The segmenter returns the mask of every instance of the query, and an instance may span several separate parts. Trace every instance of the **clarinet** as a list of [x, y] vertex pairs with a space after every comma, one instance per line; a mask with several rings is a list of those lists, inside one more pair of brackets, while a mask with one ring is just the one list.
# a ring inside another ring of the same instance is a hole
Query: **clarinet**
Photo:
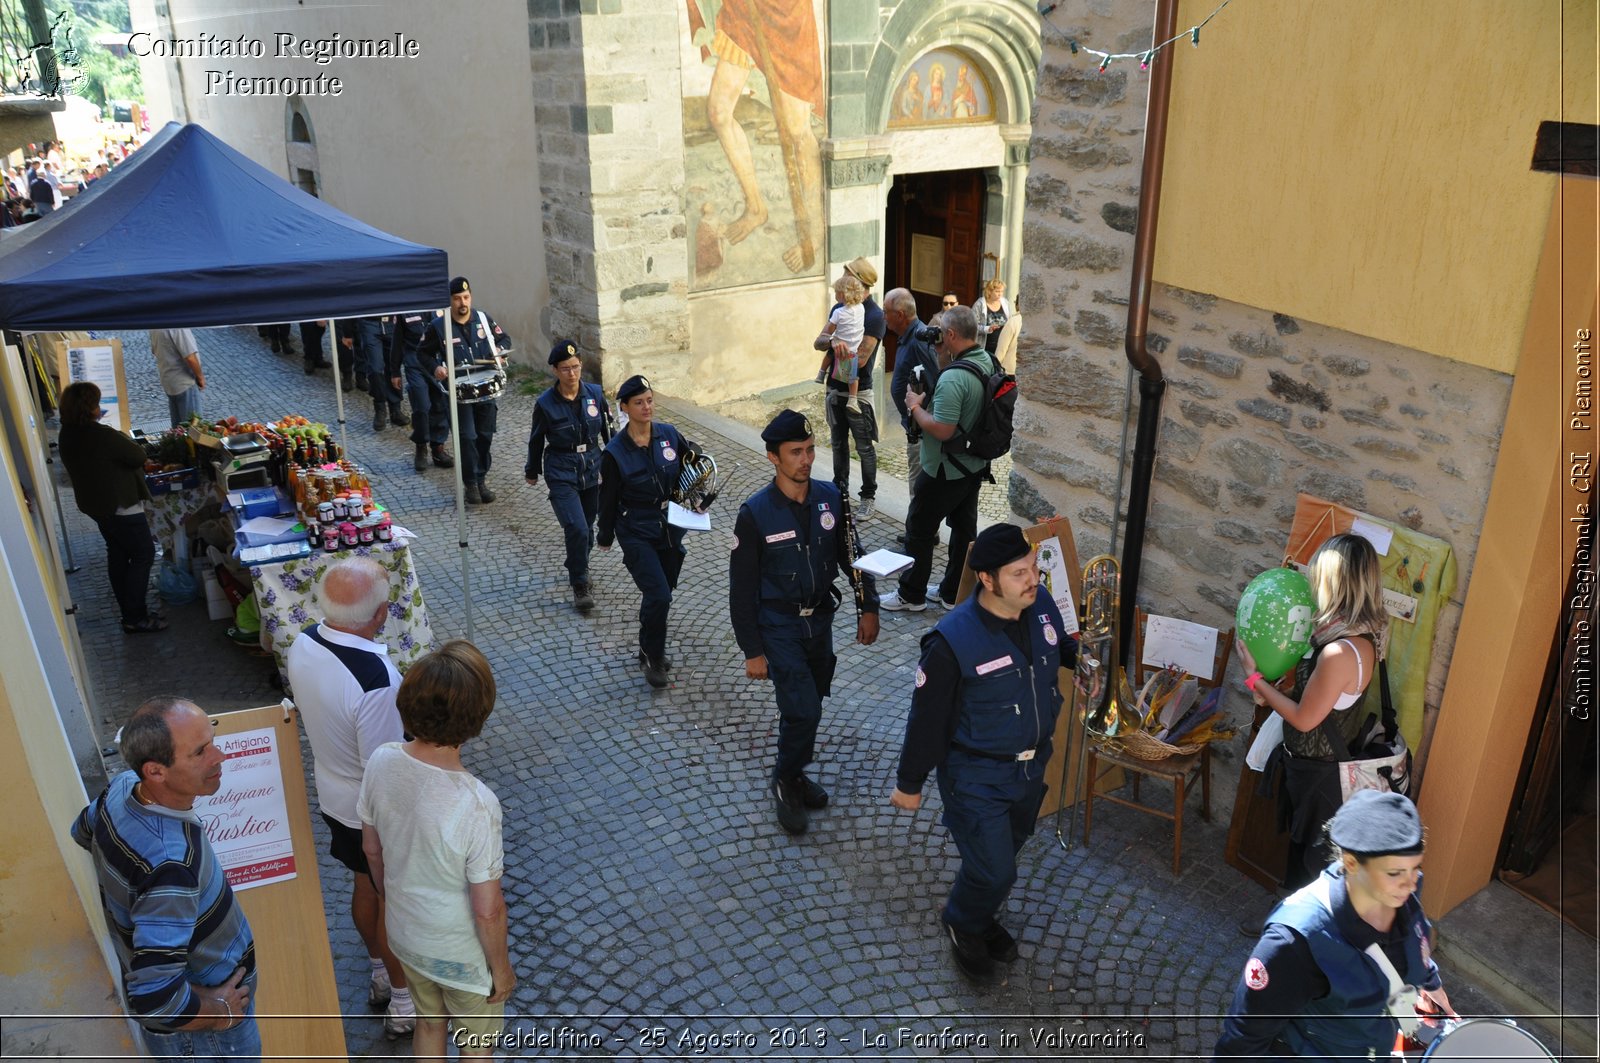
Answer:
[[[850, 551], [852, 560], [858, 559], [864, 555], [857, 526], [847, 493], [841, 490], [840, 494], [842, 514], [847, 527]], [[863, 573], [852, 564], [848, 569], [848, 577], [853, 592], [858, 622], [866, 610], [866, 595]]]

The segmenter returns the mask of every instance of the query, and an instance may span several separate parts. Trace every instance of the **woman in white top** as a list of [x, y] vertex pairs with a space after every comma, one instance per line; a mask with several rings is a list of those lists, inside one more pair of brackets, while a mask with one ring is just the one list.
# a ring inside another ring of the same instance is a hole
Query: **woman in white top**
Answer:
[[1375, 549], [1363, 536], [1341, 533], [1324, 542], [1310, 562], [1310, 577], [1316, 601], [1311, 653], [1275, 685], [1263, 681], [1249, 650], [1240, 643], [1238, 648], [1256, 704], [1268, 706], [1285, 720], [1284, 740], [1266, 769], [1269, 780], [1283, 774], [1278, 788], [1280, 826], [1290, 832], [1290, 847], [1284, 886], [1294, 890], [1316, 878], [1326, 861], [1318, 849], [1324, 826], [1342, 803], [1335, 764], [1351, 759], [1349, 744], [1356, 736], [1364, 715], [1359, 704], [1375, 673], [1381, 641], [1389, 623], [1381, 598], [1381, 573]]

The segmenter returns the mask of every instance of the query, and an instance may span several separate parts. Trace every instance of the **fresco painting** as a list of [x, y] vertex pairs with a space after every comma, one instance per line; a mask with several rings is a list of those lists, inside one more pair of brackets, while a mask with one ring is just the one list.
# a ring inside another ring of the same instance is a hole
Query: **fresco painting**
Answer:
[[995, 122], [992, 91], [979, 65], [970, 55], [953, 49], [939, 48], [925, 53], [916, 60], [903, 76], [892, 97], [889, 129], [897, 128]]
[[688, 0], [683, 69], [685, 160], [685, 199], [692, 292], [820, 275], [825, 267], [824, 215], [820, 141], [826, 134], [821, 28], [825, 0]]

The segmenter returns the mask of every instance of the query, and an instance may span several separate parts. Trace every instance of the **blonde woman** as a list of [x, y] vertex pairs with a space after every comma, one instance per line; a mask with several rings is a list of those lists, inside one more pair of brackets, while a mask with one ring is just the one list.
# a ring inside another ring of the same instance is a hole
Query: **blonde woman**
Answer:
[[998, 278], [992, 278], [983, 285], [983, 298], [978, 300], [973, 308], [978, 327], [978, 335], [989, 354], [996, 355], [1001, 330], [1014, 311], [1005, 297], [1005, 282]]
[[[1340, 807], [1341, 794], [1336, 773], [1329, 766], [1350, 759], [1349, 743], [1355, 738], [1364, 714], [1360, 703], [1377, 670], [1380, 644], [1389, 623], [1381, 598], [1381, 574], [1376, 551], [1364, 537], [1348, 533], [1331, 536], [1318, 550], [1310, 563], [1310, 578], [1316, 602], [1311, 654], [1276, 685], [1264, 682], [1248, 649], [1240, 642], [1238, 648], [1256, 704], [1268, 706], [1285, 720], [1284, 741], [1272, 758], [1283, 770], [1279, 792], [1279, 824], [1290, 832], [1290, 842], [1285, 887], [1295, 890], [1313, 880], [1324, 865], [1317, 848], [1325, 824]], [[1267, 776], [1274, 778], [1279, 769], [1269, 762]]]

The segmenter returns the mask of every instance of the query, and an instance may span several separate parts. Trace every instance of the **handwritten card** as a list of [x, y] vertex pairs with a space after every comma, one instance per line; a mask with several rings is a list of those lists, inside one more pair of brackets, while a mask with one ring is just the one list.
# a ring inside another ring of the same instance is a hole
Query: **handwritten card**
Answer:
[[1214, 628], [1178, 619], [1151, 614], [1146, 617], [1142, 663], [1149, 666], [1179, 668], [1200, 680], [1211, 681], [1219, 631]]

